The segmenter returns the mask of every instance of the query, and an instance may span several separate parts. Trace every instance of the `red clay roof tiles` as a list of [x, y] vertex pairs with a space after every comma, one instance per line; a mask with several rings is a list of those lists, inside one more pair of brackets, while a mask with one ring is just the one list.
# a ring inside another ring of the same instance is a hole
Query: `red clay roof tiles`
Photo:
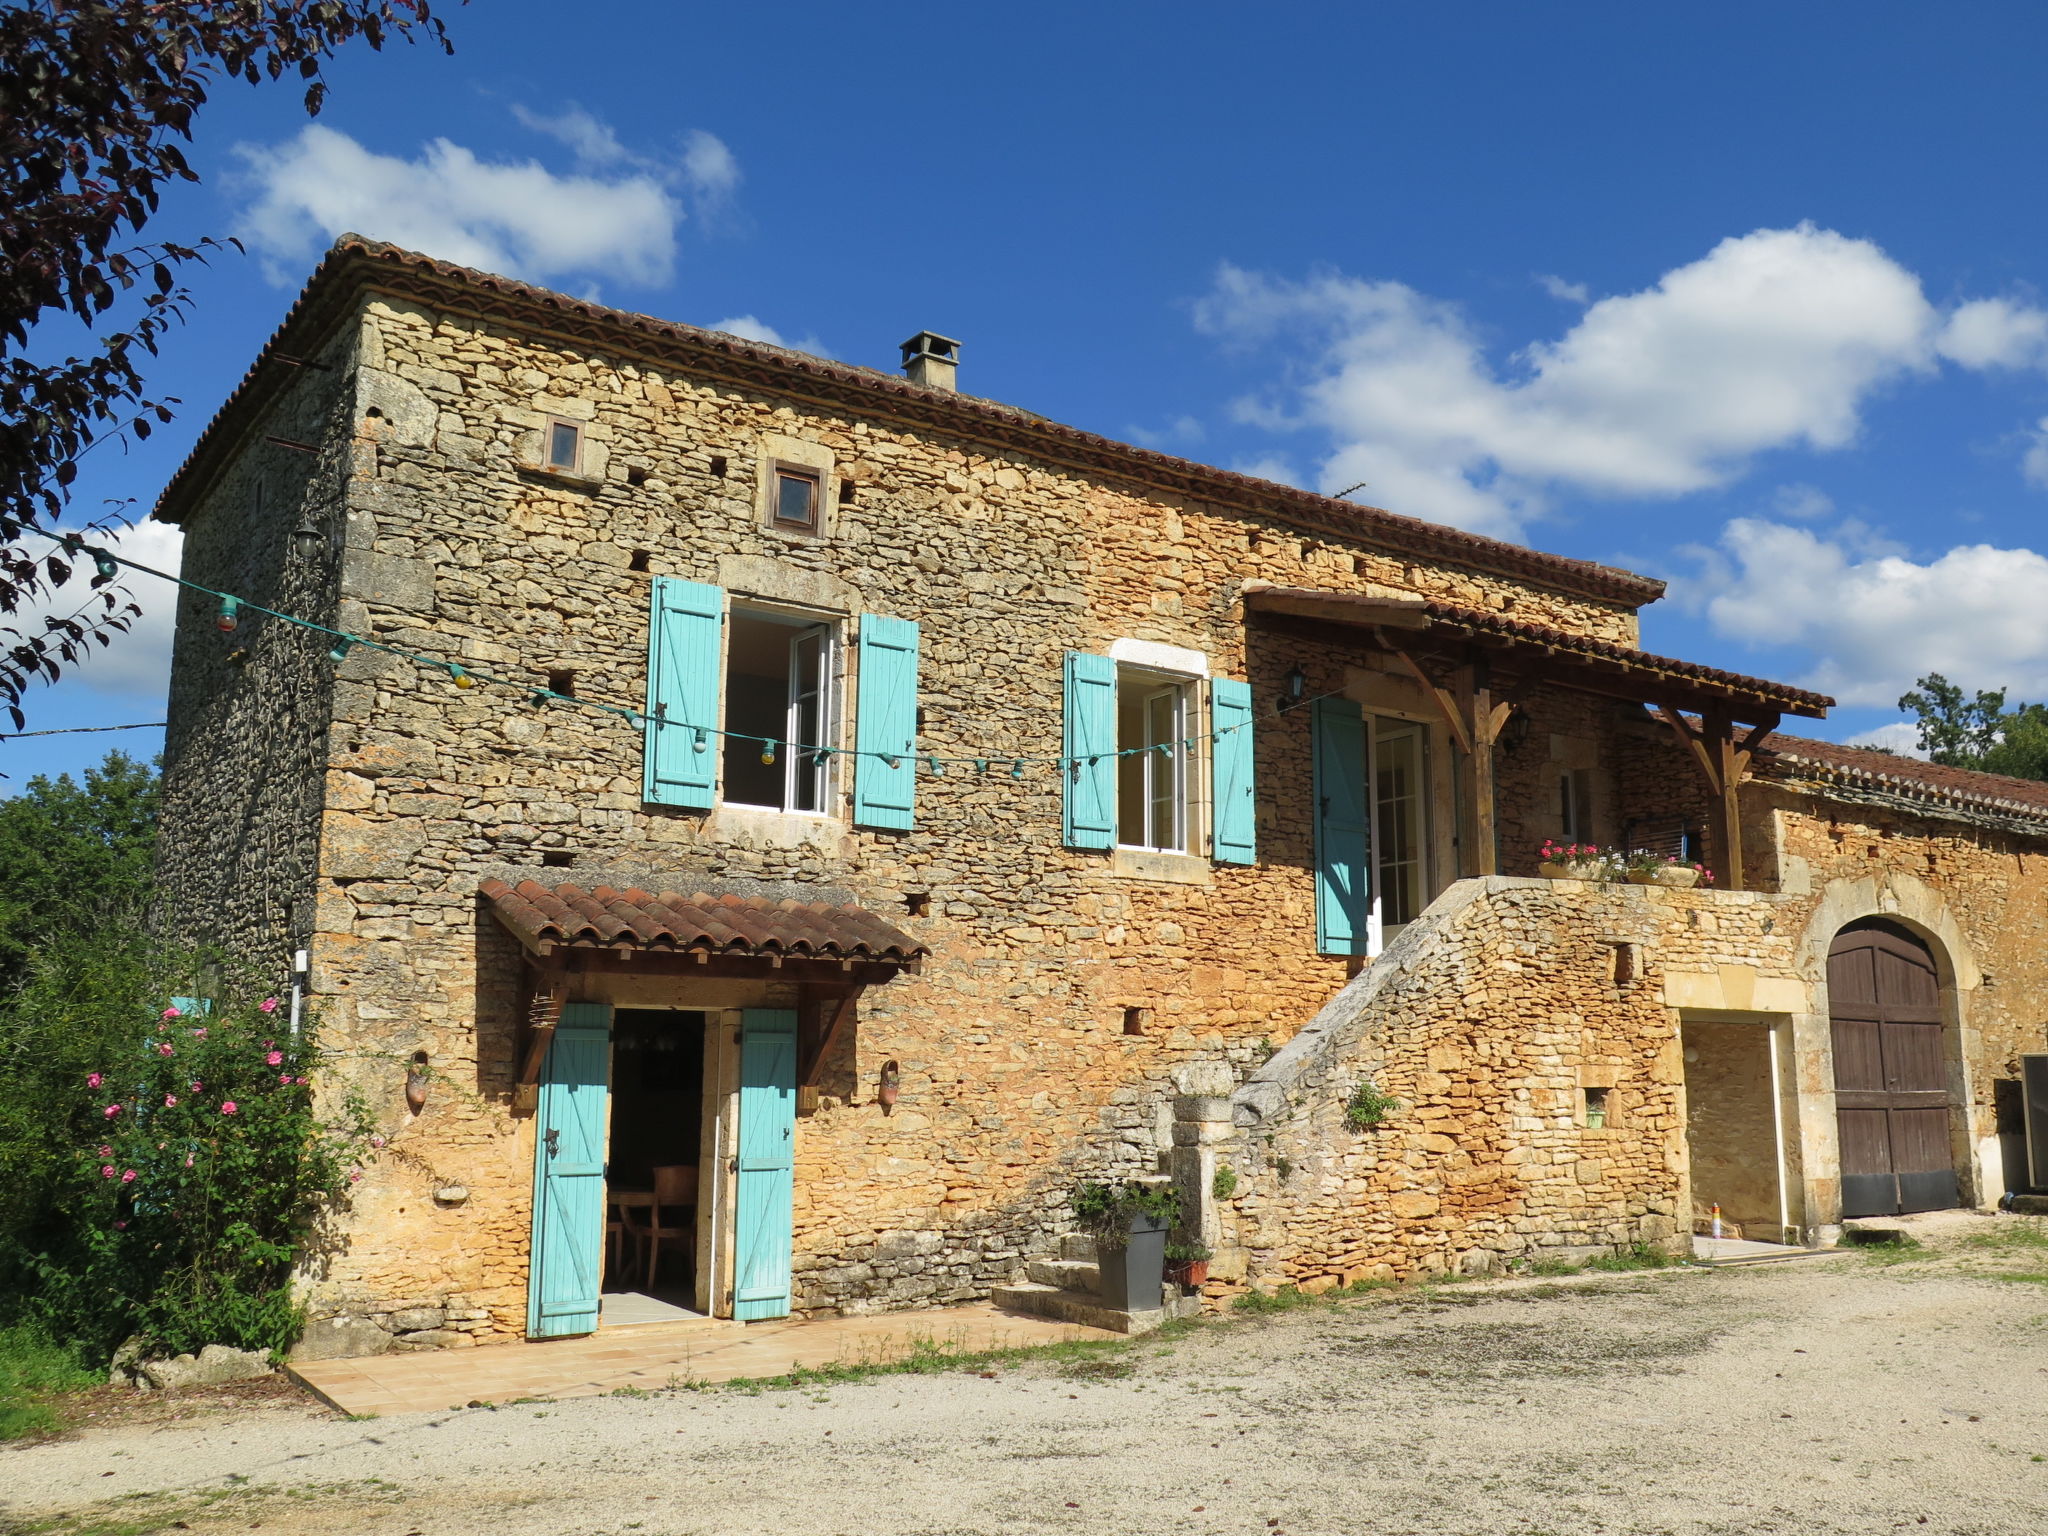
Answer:
[[515, 886], [492, 878], [479, 887], [500, 921], [528, 948], [544, 954], [557, 947], [672, 951], [700, 950], [719, 955], [825, 959], [914, 965], [929, 948], [860, 906], [763, 900], [728, 894], [664, 892], [564, 883], [550, 887], [529, 879]]

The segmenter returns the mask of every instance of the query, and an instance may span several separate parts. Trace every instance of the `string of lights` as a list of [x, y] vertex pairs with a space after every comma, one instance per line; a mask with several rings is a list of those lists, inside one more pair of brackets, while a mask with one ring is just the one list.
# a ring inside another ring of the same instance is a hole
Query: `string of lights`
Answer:
[[80, 726], [8, 733], [0, 733], [0, 741], [15, 740], [58, 735], [163, 728], [167, 722], [141, 722], [117, 725]]
[[[970, 768], [981, 774], [1004, 768], [1021, 780], [1027, 767], [1048, 766], [1077, 774], [1081, 765], [1154, 753], [1170, 757], [1176, 746], [1191, 754], [1198, 744], [1248, 729], [1250, 720], [1166, 742], [1087, 754], [1048, 756], [994, 752], [973, 755], [897, 752], [793, 743], [781, 739], [670, 719], [663, 715], [562, 692], [448, 660], [428, 656], [272, 608], [90, 544], [77, 534], [47, 534], [75, 558], [91, 558], [102, 579], [115, 580], [123, 567], [197, 592], [220, 603], [215, 625], [226, 634], [239, 630], [247, 614], [272, 618], [328, 639], [328, 657], [339, 665], [357, 647], [397, 657], [427, 670], [446, 674], [454, 687], [467, 691], [483, 684], [518, 692], [535, 706], [568, 705], [621, 718], [637, 729], [666, 728], [691, 732], [695, 751], [705, 751], [712, 737], [755, 743], [762, 748], [762, 762], [772, 764], [779, 749], [822, 763], [833, 757], [872, 758], [893, 769], [907, 760], [934, 776], [943, 776], [948, 766]], [[1292, 701], [1275, 712], [1285, 714], [1330, 694]], [[83, 729], [132, 729], [140, 726], [78, 728]]]

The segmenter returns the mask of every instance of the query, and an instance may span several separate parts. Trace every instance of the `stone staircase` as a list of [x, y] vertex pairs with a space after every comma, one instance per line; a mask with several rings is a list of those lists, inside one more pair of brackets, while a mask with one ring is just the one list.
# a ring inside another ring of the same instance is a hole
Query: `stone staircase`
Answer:
[[1024, 1282], [994, 1287], [990, 1297], [995, 1305], [1013, 1311], [1128, 1334], [1147, 1333], [1172, 1318], [1198, 1316], [1202, 1309], [1201, 1297], [1183, 1295], [1179, 1286], [1162, 1282], [1160, 1307], [1150, 1310], [1128, 1311], [1108, 1305], [1099, 1293], [1099, 1274], [1093, 1240], [1084, 1234], [1070, 1232], [1059, 1239], [1058, 1257], [1028, 1260]]

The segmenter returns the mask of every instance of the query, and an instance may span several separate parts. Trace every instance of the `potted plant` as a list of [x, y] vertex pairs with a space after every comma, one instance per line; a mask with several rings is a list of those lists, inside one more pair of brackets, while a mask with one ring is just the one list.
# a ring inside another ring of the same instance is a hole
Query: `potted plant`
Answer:
[[1165, 1245], [1166, 1278], [1173, 1283], [1189, 1288], [1198, 1287], [1207, 1281], [1212, 1251], [1200, 1242], [1170, 1242]]
[[1563, 846], [1552, 840], [1546, 840], [1539, 852], [1541, 874], [1546, 878], [1559, 879], [1601, 880], [1615, 878], [1615, 859], [1595, 845], [1575, 843]]
[[1676, 855], [1661, 856], [1653, 853], [1635, 852], [1628, 855], [1626, 877], [1632, 883], [1679, 888], [1688, 888], [1701, 883], [1711, 884], [1711, 873], [1701, 865], [1680, 860]]
[[1070, 1199], [1078, 1225], [1094, 1239], [1099, 1274], [1098, 1292], [1109, 1306], [1128, 1312], [1155, 1311], [1161, 1307], [1167, 1233], [1180, 1217], [1179, 1194], [1169, 1183], [1131, 1180], [1121, 1183], [1083, 1182], [1076, 1187]]

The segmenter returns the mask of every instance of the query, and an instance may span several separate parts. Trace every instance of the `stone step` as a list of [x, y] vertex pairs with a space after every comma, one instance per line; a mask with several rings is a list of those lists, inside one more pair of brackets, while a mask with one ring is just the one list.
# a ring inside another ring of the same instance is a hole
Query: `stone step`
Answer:
[[1029, 1261], [1026, 1266], [1026, 1279], [1033, 1283], [1084, 1293], [1100, 1293], [1099, 1268], [1096, 1263], [1071, 1260], [1040, 1260]]
[[1177, 1296], [1156, 1310], [1128, 1312], [1105, 1305], [1099, 1296], [1028, 1282], [993, 1288], [991, 1299], [995, 1305], [1009, 1310], [1125, 1334], [1142, 1334], [1152, 1331], [1171, 1318], [1200, 1314], [1201, 1298]]
[[1069, 1232], [1060, 1236], [1058, 1258], [1063, 1261], [1093, 1263], [1097, 1257], [1094, 1240], [1085, 1233]]

